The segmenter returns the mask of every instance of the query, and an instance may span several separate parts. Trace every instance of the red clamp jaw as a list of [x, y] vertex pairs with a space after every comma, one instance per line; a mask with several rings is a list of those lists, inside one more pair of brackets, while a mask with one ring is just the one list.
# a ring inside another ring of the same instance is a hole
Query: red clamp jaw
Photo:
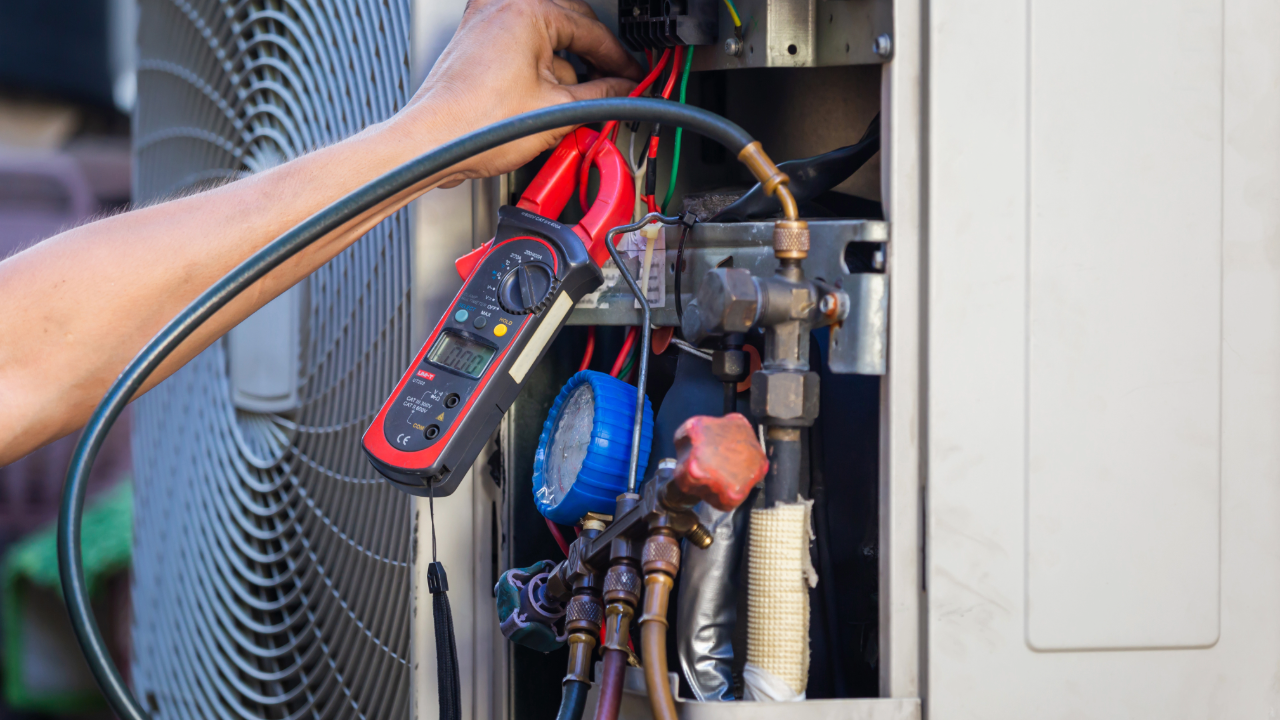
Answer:
[[[633, 179], [627, 163], [612, 141], [605, 140], [592, 161], [600, 175], [599, 189], [593, 204], [583, 220], [571, 229], [582, 241], [597, 265], [603, 265], [610, 257], [604, 242], [608, 230], [631, 221], [635, 199]], [[597, 137], [596, 132], [586, 128], [578, 128], [563, 139], [522, 195], [516, 206], [552, 220], [556, 220], [576, 190], [582, 161]], [[492, 240], [454, 262], [464, 281], [488, 252], [493, 244]]]

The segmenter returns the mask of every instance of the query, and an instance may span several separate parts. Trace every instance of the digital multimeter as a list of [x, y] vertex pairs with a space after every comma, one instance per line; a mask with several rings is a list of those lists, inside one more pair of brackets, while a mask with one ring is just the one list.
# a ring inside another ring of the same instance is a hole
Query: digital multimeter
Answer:
[[601, 285], [604, 278], [579, 237], [568, 227], [514, 206], [501, 207], [495, 240], [477, 264], [412, 365], [363, 437], [363, 446], [375, 468], [408, 493], [425, 496], [432, 482], [435, 496], [449, 495], [456, 487], [501, 418], [517, 396], [527, 374], [558, 333], [575, 302]]
[[[577, 128], [560, 142], [514, 206], [500, 207], [496, 237], [454, 263], [465, 283], [364, 435], [361, 443], [375, 469], [409, 494], [446, 496], [454, 491], [520, 391], [526, 377], [558, 333], [576, 302], [603, 283], [600, 267], [610, 255], [604, 244], [609, 229], [629, 222], [634, 202], [634, 187], [629, 167], [613, 143], [587, 128]], [[599, 187], [594, 202], [582, 220], [572, 229], [555, 221], [577, 188], [578, 169], [588, 157], [599, 172]]]

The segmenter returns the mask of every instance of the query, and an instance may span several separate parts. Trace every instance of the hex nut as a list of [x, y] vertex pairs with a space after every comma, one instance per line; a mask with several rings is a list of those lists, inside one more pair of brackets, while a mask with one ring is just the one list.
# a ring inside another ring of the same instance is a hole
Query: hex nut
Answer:
[[750, 362], [749, 357], [745, 351], [739, 350], [717, 350], [712, 353], [711, 368], [712, 375], [722, 382], [741, 382], [748, 377], [750, 369]]
[[811, 425], [818, 415], [819, 401], [819, 378], [817, 373], [780, 370], [762, 370], [752, 374], [751, 409], [754, 416], [783, 421], [786, 425], [803, 426]]
[[[704, 276], [697, 291], [696, 302], [699, 309], [695, 315], [686, 314], [686, 330], [686, 334], [692, 343], [706, 336], [748, 331], [754, 323], [759, 302], [757, 288], [750, 271], [742, 268], [718, 268], [708, 271]], [[687, 327], [694, 324], [698, 327]]]

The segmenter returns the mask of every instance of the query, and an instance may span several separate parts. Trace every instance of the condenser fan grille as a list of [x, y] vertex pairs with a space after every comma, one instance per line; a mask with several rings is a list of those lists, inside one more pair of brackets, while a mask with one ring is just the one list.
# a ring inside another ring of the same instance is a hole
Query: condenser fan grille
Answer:
[[[409, 715], [412, 509], [409, 499], [378, 479], [359, 449], [359, 437], [408, 362], [409, 228], [403, 212], [386, 221], [311, 277], [303, 297], [297, 336], [297, 407], [277, 414], [245, 411], [233, 405], [226, 347], [220, 341], [138, 402], [135, 417], [136, 512], [133, 681], [138, 694], [159, 718], [403, 718]], [[141, 0], [134, 179], [139, 200], [156, 199], [262, 170], [387, 118], [405, 103], [409, 87], [409, 5], [407, 0], [352, 0], [325, 2], [248, 2]]]

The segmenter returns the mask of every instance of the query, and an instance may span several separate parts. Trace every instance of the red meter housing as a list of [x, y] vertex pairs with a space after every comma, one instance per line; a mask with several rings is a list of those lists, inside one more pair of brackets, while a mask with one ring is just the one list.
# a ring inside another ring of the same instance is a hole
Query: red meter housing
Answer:
[[597, 133], [582, 128], [565, 137], [516, 205], [501, 208], [495, 238], [456, 262], [465, 283], [364, 435], [361, 443], [375, 469], [409, 494], [447, 496], [454, 491], [520, 391], [526, 378], [559, 332], [576, 302], [602, 284], [599, 256], [609, 257], [603, 243], [607, 230], [630, 221], [635, 189], [625, 162], [613, 144], [607, 141], [595, 162], [602, 178], [594, 205], [580, 224], [572, 228], [554, 221], [572, 195], [579, 165]]

